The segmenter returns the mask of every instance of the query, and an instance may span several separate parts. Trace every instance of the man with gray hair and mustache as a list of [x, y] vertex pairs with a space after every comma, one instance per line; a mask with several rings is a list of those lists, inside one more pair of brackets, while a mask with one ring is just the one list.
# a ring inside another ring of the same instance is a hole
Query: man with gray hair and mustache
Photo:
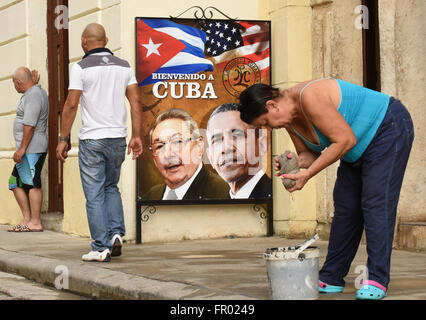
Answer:
[[158, 116], [150, 132], [150, 150], [155, 164], [165, 182], [154, 186], [142, 197], [145, 200], [183, 200], [220, 199], [230, 198], [228, 192], [229, 188], [227, 184], [216, 174], [205, 167], [202, 163], [202, 159], [204, 151], [204, 142], [196, 122], [188, 113], [180, 109], [170, 109]]

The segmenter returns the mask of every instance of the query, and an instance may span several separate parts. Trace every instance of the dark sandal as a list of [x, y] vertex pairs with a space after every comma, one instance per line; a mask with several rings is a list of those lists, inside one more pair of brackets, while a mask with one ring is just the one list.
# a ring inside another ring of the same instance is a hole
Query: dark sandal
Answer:
[[22, 233], [31, 232], [42, 232], [45, 230], [41, 229], [37, 230], [38, 229], [31, 229], [26, 225], [22, 225], [17, 229], [16, 228], [15, 232], [24, 232]]
[[17, 232], [17, 230], [20, 230], [21, 226], [20, 224], [16, 224], [18, 225], [13, 225], [6, 231], [11, 232]]

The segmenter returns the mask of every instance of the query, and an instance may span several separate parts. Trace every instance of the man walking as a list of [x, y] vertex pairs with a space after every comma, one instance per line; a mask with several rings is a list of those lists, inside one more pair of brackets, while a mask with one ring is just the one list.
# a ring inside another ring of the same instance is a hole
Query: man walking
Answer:
[[137, 158], [143, 151], [142, 141], [140, 135], [141, 111], [139, 104], [138, 86], [134, 73], [128, 62], [113, 56], [112, 52], [106, 48], [108, 41], [105, 31], [102, 25], [94, 23], [88, 25], [82, 34], [81, 43], [82, 49], [86, 54], [81, 61], [73, 66], [70, 77], [69, 93], [62, 114], [62, 122], [57, 150], [57, 158], [64, 162], [70, 149], [69, 136], [77, 111], [81, 96], [81, 115], [83, 124], [79, 134], [79, 161], [80, 173], [83, 189], [86, 199], [86, 208], [89, 226], [92, 238], [92, 251], [82, 257], [83, 261], [94, 261], [107, 262], [111, 260], [111, 256], [121, 256], [122, 238], [125, 234], [125, 230], [122, 201], [117, 185], [119, 181], [121, 166], [125, 158], [127, 130], [126, 122], [127, 112], [125, 105], [125, 96], [129, 100], [131, 109], [132, 135], [128, 148], [128, 155], [133, 151], [133, 159]]
[[43, 231], [40, 217], [43, 195], [41, 187], [41, 173], [48, 149], [47, 124], [49, 112], [49, 102], [46, 92], [37, 84], [39, 77], [37, 72], [31, 72], [27, 67], [20, 67], [15, 72], [13, 76], [13, 81], [16, 91], [22, 95], [18, 106], [15, 120], [13, 130], [16, 147], [16, 151], [13, 156], [15, 164], [12, 174], [9, 180], [9, 190], [12, 190], [23, 215], [23, 221], [18, 225], [13, 226], [7, 231], [12, 232], [39, 232]]

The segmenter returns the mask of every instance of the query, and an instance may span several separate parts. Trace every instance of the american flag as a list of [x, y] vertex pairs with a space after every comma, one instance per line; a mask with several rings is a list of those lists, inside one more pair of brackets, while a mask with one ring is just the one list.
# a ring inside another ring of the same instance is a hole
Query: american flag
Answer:
[[270, 70], [269, 24], [265, 22], [231, 21], [207, 20], [203, 28], [207, 35], [205, 47], [206, 49], [206, 57], [212, 57], [216, 66], [223, 69], [228, 61], [236, 57], [245, 57], [250, 59], [256, 63], [262, 74], [262, 79]]

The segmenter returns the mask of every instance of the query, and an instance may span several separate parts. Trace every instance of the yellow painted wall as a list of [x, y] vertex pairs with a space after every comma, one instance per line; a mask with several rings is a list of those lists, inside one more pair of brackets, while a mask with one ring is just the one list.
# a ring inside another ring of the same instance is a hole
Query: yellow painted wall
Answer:
[[[120, 57], [121, 53], [121, 0], [71, 0], [69, 3], [69, 47], [70, 69], [72, 68], [73, 64], [81, 60], [84, 55], [81, 45], [81, 35], [87, 24], [95, 22], [103, 24], [105, 26], [109, 40], [108, 48], [112, 50], [114, 54]], [[79, 171], [78, 160], [78, 133], [81, 127], [81, 116], [79, 110], [72, 129], [71, 136], [73, 147], [64, 166], [63, 178], [64, 184], [64, 217], [62, 225], [63, 232], [83, 236], [90, 236], [85, 207], [85, 198], [83, 193]], [[123, 191], [123, 180], [128, 181], [133, 179], [122, 173], [122, 178], [119, 184], [123, 197], [123, 204], [126, 217], [135, 213], [134, 206], [135, 198], [133, 195], [132, 202], [127, 200], [125, 186]], [[125, 166], [129, 160], [127, 158]]]
[[[311, 77], [310, 34], [310, 8], [307, 0], [289, 1], [240, 0], [236, 1], [178, 1], [162, 1], [160, 5], [147, 6], [144, 2], [136, 0], [71, 0], [69, 10], [70, 67], [82, 58], [83, 52], [80, 46], [81, 32], [88, 23], [99, 22], [105, 26], [110, 41], [108, 47], [117, 55], [128, 60], [135, 69], [135, 46], [134, 17], [139, 16], [166, 17], [180, 14], [188, 8], [196, 5], [205, 8], [212, 6], [235, 18], [272, 20], [273, 64], [273, 84], [282, 87], [287, 87]], [[9, 1], [0, 1], [0, 23], [3, 31], [0, 37], [0, 55], [12, 57], [13, 61], [0, 70], [0, 92], [6, 92], [4, 102], [0, 107], [0, 151], [3, 152], [0, 174], [6, 179], [10, 173], [8, 166], [14, 165], [10, 160], [14, 146], [11, 131], [15, 107], [19, 96], [14, 92], [10, 79], [15, 66], [28, 65], [41, 71], [43, 84], [47, 83], [45, 56], [47, 52], [45, 34], [45, 8], [42, 4], [43, 0]], [[143, 241], [157, 241], [163, 239], [197, 238], [201, 236], [200, 229], [205, 231], [204, 237], [219, 237], [227, 235], [234, 230], [241, 236], [263, 235], [266, 231], [266, 225], [253, 210], [253, 205], [233, 206], [232, 218], [226, 218], [230, 206], [203, 206], [203, 215], [199, 215], [200, 207], [158, 208], [156, 215], [149, 223], [143, 225], [145, 232]], [[281, 188], [280, 180], [275, 179], [274, 228], [277, 233], [296, 236], [302, 236], [312, 232], [315, 222], [315, 181], [310, 182], [303, 192], [291, 196]], [[73, 152], [64, 167], [64, 212], [63, 231], [68, 233], [89, 236], [89, 232], [85, 212], [85, 201], [82, 191], [78, 168], [78, 134], [81, 124], [79, 113], [72, 130]], [[136, 163], [127, 158], [122, 169], [122, 178], [119, 185], [123, 199], [128, 239], [135, 239]], [[291, 148], [291, 143], [285, 133], [277, 131], [274, 135], [273, 155], [277, 155], [285, 149]], [[19, 219], [19, 212], [10, 193], [3, 193], [3, 197], [10, 208], [8, 221]], [[17, 15], [30, 22], [11, 29], [11, 19], [15, 19]], [[188, 212], [188, 218], [177, 219], [169, 213], [181, 211]], [[194, 10], [183, 16], [192, 18]], [[192, 227], [188, 229], [188, 219], [192, 222]], [[179, 227], [170, 229], [170, 223]], [[215, 12], [215, 17], [221, 18], [219, 13]], [[241, 228], [241, 221], [245, 221], [245, 225]]]
[[[0, 193], [0, 201], [1, 205], [0, 214], [0, 223], [5, 224], [16, 224], [21, 222], [22, 218], [19, 208], [16, 202], [12, 192], [9, 191], [7, 187], [7, 182], [13, 167], [14, 163], [9, 154], [0, 153], [0, 178], [3, 182], [2, 189]], [[4, 156], [1, 155], [4, 154]]]
[[[117, 55], [128, 60], [135, 69], [135, 46], [134, 17], [139, 16], [166, 17], [180, 14], [188, 8], [196, 5], [205, 8], [213, 6], [234, 18], [273, 20], [273, 41], [278, 46], [275, 52], [284, 51], [289, 43], [305, 35], [306, 29], [304, 24], [308, 19], [306, 8], [295, 3], [296, 18], [288, 20], [289, 12], [285, 3], [277, 1], [241, 0], [231, 2], [226, 0], [210, 1], [163, 1], [158, 5], [147, 6], [144, 2], [136, 0], [71, 0], [69, 10], [70, 22], [69, 27], [70, 67], [84, 55], [80, 45], [81, 32], [88, 23], [97, 22], [105, 26], [110, 41], [108, 47]], [[10, 1], [0, 0], [0, 18], [2, 13], [4, 18], [0, 20], [0, 26], [5, 30], [0, 37], [0, 57], [4, 56], [11, 57], [12, 61], [0, 69], [0, 92], [5, 92], [1, 97], [6, 97], [0, 108], [0, 151], [2, 155], [0, 162], [0, 174], [4, 180], [11, 174], [7, 167], [13, 165], [11, 158], [14, 146], [11, 131], [16, 103], [19, 98], [11, 85], [10, 78], [15, 66], [26, 65], [41, 71], [42, 85], [47, 88], [46, 59], [47, 49], [46, 45], [45, 22], [46, 9], [42, 0]], [[265, 235], [266, 231], [266, 220], [262, 219], [251, 205], [232, 206], [232, 217], [228, 206], [204, 206], [200, 215], [200, 207], [158, 208], [155, 217], [150, 220], [149, 224], [144, 224], [144, 241], [158, 241], [164, 239], [174, 239], [208, 237], [221, 237], [233, 233], [243, 236]], [[78, 168], [78, 134], [81, 124], [79, 113], [72, 131], [73, 149], [67, 162], [64, 167], [64, 211], [63, 232], [87, 236], [89, 233], [85, 211], [85, 203]], [[298, 222], [311, 219], [311, 209], [305, 209], [315, 205], [315, 198], [311, 201], [306, 201], [303, 196], [291, 197], [286, 193], [277, 190], [275, 204], [275, 230], [279, 232], [283, 230], [304, 229], [303, 234], [309, 232], [311, 220], [305, 225]], [[299, 53], [306, 51], [306, 43], [299, 42], [303, 48], [298, 52], [283, 53], [285, 57], [274, 55], [274, 84], [284, 87], [303, 79], [309, 67], [305, 62], [309, 62], [309, 55]], [[122, 178], [118, 186], [122, 194], [127, 232], [127, 239], [135, 239], [136, 191], [136, 163], [127, 157], [122, 169]], [[16, 222], [19, 217], [19, 212], [10, 192], [1, 195], [12, 209], [7, 211], [13, 216], [4, 220]], [[274, 154], [287, 147], [286, 136], [275, 135]], [[10, 27], [10, 18], [19, 16], [28, 23], [15, 28]], [[300, 28], [302, 33], [294, 34], [287, 30], [290, 23]], [[298, 59], [305, 68], [295, 68], [293, 59]], [[192, 19], [193, 11], [184, 16]], [[220, 19], [221, 15], [215, 11], [215, 17]], [[288, 77], [293, 72], [299, 76]], [[175, 211], [181, 214], [172, 216]], [[298, 202], [299, 197], [304, 201]]]
[[[134, 18], [138, 16], [165, 17], [172, 15], [178, 15], [191, 6], [197, 5], [206, 8], [213, 5], [232, 17], [243, 17], [247, 19], [265, 19], [261, 12], [258, 0], [244, 1], [217, 1], [213, 4], [209, 1], [179, 1], [178, 6], [176, 1], [162, 1], [160, 5], [153, 5], [147, 6], [145, 2], [133, 0], [119, 1], [74, 1], [70, 2], [70, 67], [83, 56], [80, 46], [80, 40], [81, 32], [88, 23], [97, 22], [105, 26], [110, 41], [108, 46], [115, 54], [128, 61], [135, 70], [135, 33]], [[250, 206], [233, 206], [232, 214], [227, 206], [203, 206], [201, 211], [199, 207], [188, 206], [176, 208], [158, 208], [156, 214], [148, 222], [143, 224], [145, 242], [217, 237], [221, 237], [234, 233], [243, 236], [253, 236], [266, 234], [266, 221]], [[79, 176], [77, 155], [78, 149], [78, 131], [80, 127], [81, 119], [78, 114], [72, 133], [72, 140], [74, 144], [74, 148], [70, 158], [64, 166], [64, 213], [63, 231], [69, 233], [83, 235], [89, 235], [85, 213], [85, 205]], [[119, 187], [122, 195], [127, 233], [126, 240], [132, 240], [136, 239], [136, 163], [128, 157], [123, 165]], [[193, 18], [192, 13], [185, 17]], [[130, 129], [130, 115], [128, 125]]]
[[[354, 9], [361, 4], [361, 0], [330, 1], [326, 0], [311, 0], [312, 10], [312, 71], [314, 79], [328, 77], [333, 77], [338, 78], [361, 85], [363, 84], [362, 32], [362, 30], [355, 28], [355, 21], [358, 16]], [[317, 231], [321, 238], [328, 238], [330, 230], [330, 226], [334, 213], [333, 192], [339, 161], [317, 174], [317, 185], [316, 189], [317, 197], [317, 218], [318, 224]]]
[[[242, 236], [259, 236], [266, 234], [266, 222], [259, 218], [259, 214], [254, 212], [252, 205], [232, 206], [232, 212], [229, 206], [217, 206], [197, 207], [192, 206], [170, 207], [158, 207], [156, 213], [147, 223], [143, 223], [143, 241], [158, 241], [163, 239], [172, 240], [217, 237], [222, 237], [232, 233]], [[247, 0], [237, 0], [231, 1], [223, 0], [209, 1], [203, 0], [199, 1], [187, 0], [179, 1], [167, 0], [161, 1], [161, 4], [148, 6], [137, 0], [127, 0], [122, 2], [122, 57], [130, 62], [135, 69], [135, 33], [134, 18], [139, 16], [152, 17], [166, 17], [179, 15], [187, 9], [193, 6], [199, 6], [203, 8], [214, 6], [229, 16], [235, 18], [267, 20], [267, 10], [261, 4], [269, 1]], [[129, 236], [134, 235], [135, 223], [134, 214], [130, 214], [131, 219], [126, 219], [126, 224]], [[129, 191], [125, 193], [131, 203], [135, 202], [131, 196], [136, 193], [133, 187], [137, 181], [129, 181], [127, 187]], [[128, 161], [123, 168], [123, 174], [129, 177], [135, 177], [134, 168]], [[194, 9], [181, 17], [194, 18]], [[225, 18], [218, 13], [214, 11], [214, 18]]]
[[85, 206], [84, 195], [81, 183], [78, 164], [78, 159], [74, 151], [71, 156], [67, 161], [64, 167], [64, 178], [63, 176], [64, 184], [64, 217], [62, 225], [63, 231], [67, 233], [83, 236], [90, 236]]
[[[176, 16], [192, 6], [208, 7], [213, 6], [234, 18], [272, 20], [272, 81], [275, 86], [285, 88], [309, 79], [331, 76], [362, 84], [362, 60], [361, 31], [354, 28], [355, 8], [361, 0], [179, 0], [163, 0], [157, 3], [138, 0], [70, 0], [70, 67], [82, 58], [83, 52], [80, 46], [81, 32], [88, 23], [99, 22], [105, 26], [110, 40], [108, 47], [118, 56], [128, 60], [135, 69], [135, 36], [134, 17], [139, 16], [163, 17]], [[424, 120], [421, 101], [424, 84], [424, 63], [418, 59], [424, 51], [424, 42], [412, 41], [421, 38], [424, 25], [422, 0], [404, 1], [380, 0], [381, 12], [382, 85], [387, 92], [403, 99], [417, 123], [415, 144], [404, 183], [399, 210], [400, 218], [405, 221], [424, 221], [424, 200], [420, 199], [423, 177], [424, 158], [421, 151], [425, 141], [420, 125]], [[22, 65], [41, 72], [41, 85], [47, 90], [47, 79], [46, 0], [0, 0], [0, 186], [0, 223], [19, 223], [21, 215], [12, 193], [7, 190], [7, 184], [13, 165], [12, 157], [15, 147], [12, 132], [13, 121], [20, 95], [15, 92], [11, 78], [15, 69]], [[220, 237], [233, 233], [243, 236], [263, 235], [266, 231], [266, 221], [250, 206], [216, 206], [159, 207], [143, 226], [145, 242]], [[333, 214], [332, 193], [336, 168], [335, 164], [321, 173], [306, 185], [303, 191], [290, 195], [283, 188], [279, 179], [274, 178], [274, 232], [289, 237], [305, 237], [320, 229], [325, 237]], [[78, 134], [81, 124], [79, 113], [72, 131], [73, 150], [64, 168], [64, 232], [89, 237], [85, 206], [78, 166]], [[128, 241], [135, 239], [136, 163], [127, 157], [122, 169], [122, 178], [119, 184], [123, 200]], [[282, 130], [273, 132], [273, 156], [278, 155], [286, 149], [294, 149], [288, 135]], [[42, 173], [44, 195], [43, 211], [47, 211], [47, 164]], [[192, 11], [182, 17], [194, 18]], [[221, 15], [215, 12], [215, 18]]]
[[[310, 0], [270, 0], [268, 10], [272, 25], [272, 81], [274, 86], [283, 89], [312, 78], [311, 20], [312, 16], [312, 9], [310, 5]], [[285, 190], [279, 178], [274, 178], [274, 232], [288, 237], [307, 237], [313, 234], [317, 225], [317, 210], [316, 177], [310, 180], [303, 190], [290, 194]], [[295, 150], [291, 140], [285, 130], [273, 130], [273, 157], [278, 156], [286, 150]]]
[[[15, 91], [12, 81], [12, 75], [19, 66], [26, 66], [32, 69], [39, 69], [41, 76], [40, 84], [47, 91], [47, 77], [46, 60], [47, 56], [46, 33], [46, 0], [0, 0], [0, 186], [0, 223], [12, 224], [19, 223], [22, 217], [18, 206], [12, 194], [8, 189], [8, 181], [14, 165], [12, 157], [15, 150], [15, 143], [13, 137], [13, 122], [21, 95]], [[47, 172], [46, 165], [42, 173], [43, 193], [47, 195]], [[47, 211], [47, 196], [45, 196], [43, 203], [42, 211]]]

